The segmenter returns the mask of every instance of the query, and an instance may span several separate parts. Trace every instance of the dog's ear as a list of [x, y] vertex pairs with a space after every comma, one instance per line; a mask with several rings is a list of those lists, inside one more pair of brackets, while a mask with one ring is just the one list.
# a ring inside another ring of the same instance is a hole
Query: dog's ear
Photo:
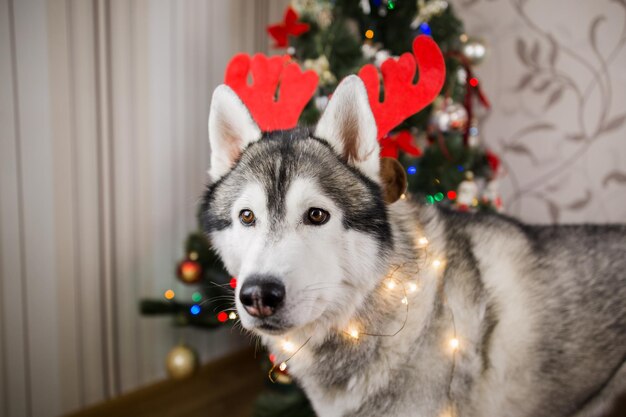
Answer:
[[209, 138], [211, 151], [211, 159], [209, 173], [211, 181], [216, 181], [231, 169], [245, 147], [261, 138], [262, 134], [259, 128], [252, 118], [249, 111], [233, 90], [225, 85], [220, 85], [215, 89], [212, 98], [208, 123]]
[[374, 181], [379, 182], [380, 163], [379, 158], [379, 145], [377, 139], [377, 129], [375, 120], [369, 104], [368, 97], [364, 84], [359, 77], [352, 75], [345, 78], [338, 86], [327, 106], [315, 130], [315, 136], [329, 142], [348, 164], [355, 166]]

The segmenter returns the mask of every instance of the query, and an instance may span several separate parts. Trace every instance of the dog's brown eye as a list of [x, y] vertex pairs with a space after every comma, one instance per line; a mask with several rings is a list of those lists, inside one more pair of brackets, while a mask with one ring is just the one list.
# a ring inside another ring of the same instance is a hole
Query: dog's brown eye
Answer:
[[255, 220], [255, 216], [253, 212], [251, 210], [245, 209], [240, 212], [239, 217], [242, 224], [246, 226], [250, 226], [254, 224]]
[[330, 216], [328, 212], [322, 209], [318, 208], [309, 208], [306, 218], [306, 223], [313, 225], [321, 225], [327, 222]]

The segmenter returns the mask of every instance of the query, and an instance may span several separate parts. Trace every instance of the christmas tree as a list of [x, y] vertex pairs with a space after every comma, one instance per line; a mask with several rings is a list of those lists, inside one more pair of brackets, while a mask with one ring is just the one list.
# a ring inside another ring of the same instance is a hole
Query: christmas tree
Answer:
[[[364, 64], [373, 63], [378, 67], [389, 58], [411, 53], [413, 39], [420, 34], [431, 36], [443, 51], [446, 61], [446, 80], [440, 96], [430, 107], [408, 118], [392, 132], [381, 139], [382, 156], [397, 158], [402, 162], [408, 175], [408, 191], [418, 198], [424, 198], [427, 203], [451, 205], [460, 210], [500, 209], [496, 178], [499, 172], [499, 158], [486, 149], [480, 139], [476, 114], [490, 106], [472, 69], [485, 58], [488, 49], [481, 40], [470, 37], [464, 32], [462, 23], [455, 15], [452, 7], [446, 0], [365, 0], [361, 1], [339, 0], [294, 0], [282, 23], [271, 26], [268, 30], [276, 41], [275, 47], [287, 47], [286, 52], [308, 69], [312, 69], [318, 73], [320, 81], [316, 95], [306, 108], [301, 117], [301, 124], [315, 124], [339, 81], [347, 75], [357, 73]], [[299, 31], [288, 31], [295, 24], [300, 24]], [[283, 38], [284, 30], [292, 35]], [[294, 16], [298, 19], [295, 23], [289, 23]]]
[[[447, 205], [463, 211], [499, 210], [501, 206], [497, 190], [499, 158], [486, 149], [479, 136], [476, 114], [488, 108], [489, 104], [474, 73], [474, 67], [484, 59], [487, 51], [484, 43], [467, 35], [449, 3], [444, 0], [293, 0], [282, 21], [267, 27], [278, 51], [285, 54], [285, 60], [298, 62], [302, 68], [315, 71], [319, 78], [314, 96], [306, 106], [300, 117], [299, 124], [312, 125], [316, 123], [335, 88], [345, 76], [357, 73], [368, 63], [380, 68], [387, 60], [407, 54], [413, 59], [413, 40], [419, 35], [431, 36], [445, 56], [446, 78], [441, 94], [433, 104], [407, 119], [392, 131], [380, 138], [381, 156], [399, 159], [402, 164], [408, 180], [407, 194], [426, 203]], [[151, 315], [172, 315], [177, 325], [210, 328], [234, 324], [238, 318], [233, 305], [233, 292], [237, 279], [228, 275], [201, 231], [190, 235], [185, 246], [185, 257], [177, 267], [177, 276], [184, 283], [199, 287], [190, 300], [181, 301], [170, 289], [161, 299], [141, 301], [141, 313]], [[287, 372], [274, 364], [272, 354], [264, 355], [260, 365], [269, 374], [267, 391], [259, 397], [255, 407], [254, 417], [311, 417], [315, 415], [304, 394], [291, 379]], [[384, 97], [384, 85], [380, 93]]]

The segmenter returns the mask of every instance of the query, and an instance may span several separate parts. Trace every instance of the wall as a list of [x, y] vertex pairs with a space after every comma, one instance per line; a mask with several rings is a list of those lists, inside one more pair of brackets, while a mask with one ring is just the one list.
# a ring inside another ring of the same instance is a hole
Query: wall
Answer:
[[[208, 163], [206, 123], [211, 90], [220, 82], [225, 64], [234, 51], [266, 51], [265, 22], [280, 20], [285, 0], [178, 1], [156, 0], [0, 0], [0, 339], [0, 417], [51, 416], [108, 398], [163, 376], [163, 360], [169, 348], [183, 338], [200, 349], [204, 361], [246, 343], [236, 335], [174, 330], [168, 320], [141, 318], [136, 311], [139, 298], [158, 295], [171, 286], [181, 293], [186, 290], [173, 283], [173, 266], [182, 254], [182, 240], [195, 226], [194, 213]], [[534, 222], [626, 221], [626, 138], [625, 5], [624, 1], [589, 0], [572, 3], [565, 0], [453, 0], [470, 33], [486, 38], [492, 55], [478, 70], [494, 109], [481, 120], [485, 141], [502, 155], [508, 174], [500, 187], [509, 213]]]
[[482, 120], [484, 140], [503, 157], [508, 176], [500, 184], [507, 212], [528, 221], [544, 223], [559, 222], [626, 222], [626, 83], [626, 1], [588, 0], [573, 2], [566, 0], [453, 0], [457, 11], [465, 22], [467, 33], [484, 38], [490, 45], [491, 57], [477, 70], [493, 106], [491, 113]]
[[108, 398], [164, 376], [164, 357], [173, 345], [183, 339], [198, 348], [204, 361], [241, 346], [248, 342], [229, 330], [219, 333], [175, 330], [168, 319], [141, 318], [137, 308], [139, 298], [158, 296], [172, 286], [179, 292], [189, 291], [174, 283], [174, 265], [182, 255], [182, 244], [187, 233], [195, 228], [195, 210], [203, 185], [209, 158], [206, 125], [211, 91], [221, 80], [226, 62], [235, 51], [266, 51], [265, 25], [282, 17], [282, 7], [266, 0], [254, 1], [81, 0], [0, 0], [0, 229], [0, 417], [54, 416]]

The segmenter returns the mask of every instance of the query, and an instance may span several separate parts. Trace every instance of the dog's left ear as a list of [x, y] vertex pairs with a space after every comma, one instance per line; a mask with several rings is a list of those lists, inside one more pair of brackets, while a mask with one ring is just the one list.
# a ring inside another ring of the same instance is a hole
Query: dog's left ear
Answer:
[[211, 152], [211, 162], [209, 173], [211, 182], [215, 182], [231, 169], [245, 147], [261, 138], [262, 134], [245, 105], [231, 88], [225, 85], [220, 85], [215, 89], [212, 98], [208, 124], [209, 137]]
[[315, 130], [315, 136], [330, 143], [337, 153], [349, 164], [357, 168], [374, 181], [380, 182], [380, 176], [379, 145], [377, 139], [377, 126], [368, 100], [368, 96], [364, 84], [355, 74], [347, 77], [340, 83], [328, 104]]

